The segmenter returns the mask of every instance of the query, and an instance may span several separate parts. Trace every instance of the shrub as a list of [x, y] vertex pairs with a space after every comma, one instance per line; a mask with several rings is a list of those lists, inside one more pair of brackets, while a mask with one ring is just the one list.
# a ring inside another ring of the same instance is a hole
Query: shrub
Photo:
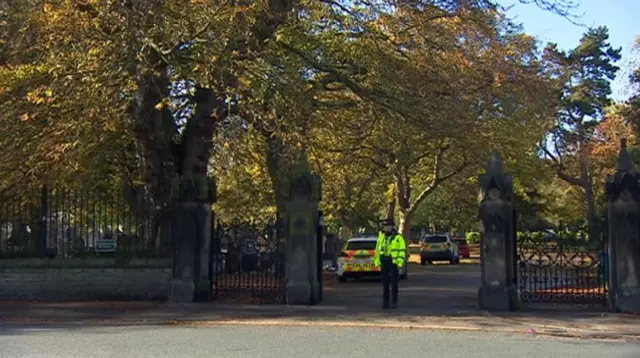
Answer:
[[478, 232], [468, 232], [466, 235], [466, 239], [469, 244], [478, 244], [480, 241], [480, 233]]

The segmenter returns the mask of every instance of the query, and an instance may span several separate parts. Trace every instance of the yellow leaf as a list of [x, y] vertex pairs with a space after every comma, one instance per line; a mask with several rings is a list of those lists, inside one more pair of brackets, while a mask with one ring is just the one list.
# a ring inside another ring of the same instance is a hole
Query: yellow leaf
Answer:
[[163, 109], [164, 107], [164, 103], [162, 102], [160, 102], [156, 104], [154, 108], [159, 111]]
[[38, 97], [37, 92], [35, 91], [31, 91], [27, 93], [26, 98], [28, 102], [33, 103], [37, 103]]

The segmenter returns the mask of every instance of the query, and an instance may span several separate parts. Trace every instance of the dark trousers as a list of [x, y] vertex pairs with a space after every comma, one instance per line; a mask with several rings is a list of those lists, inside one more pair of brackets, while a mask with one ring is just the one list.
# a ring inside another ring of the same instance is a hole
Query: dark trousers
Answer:
[[389, 297], [391, 292], [391, 302], [393, 305], [397, 305], [398, 299], [398, 285], [399, 273], [398, 266], [392, 262], [391, 257], [381, 257], [381, 269], [383, 288], [383, 306], [389, 306]]

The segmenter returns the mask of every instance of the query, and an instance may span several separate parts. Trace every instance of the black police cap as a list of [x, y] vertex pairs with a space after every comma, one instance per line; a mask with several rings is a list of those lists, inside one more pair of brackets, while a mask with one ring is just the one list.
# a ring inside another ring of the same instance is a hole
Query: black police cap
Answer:
[[394, 220], [392, 219], [384, 219], [380, 221], [381, 226], [394, 226], [395, 224]]

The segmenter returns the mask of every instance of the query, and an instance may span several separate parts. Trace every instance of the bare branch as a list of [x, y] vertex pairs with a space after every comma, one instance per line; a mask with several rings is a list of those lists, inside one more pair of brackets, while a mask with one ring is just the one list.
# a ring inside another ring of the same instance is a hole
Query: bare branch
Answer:
[[331, 0], [320, 0], [320, 2], [324, 3], [331, 6], [335, 6], [336, 7], [353, 17], [356, 17], [356, 14], [355, 14], [350, 10], [344, 6], [335, 1]]
[[557, 165], [561, 165], [561, 164], [560, 160], [547, 149], [546, 146], [542, 145], [540, 145], [540, 148], [544, 151], [546, 156], [550, 159]]
[[[423, 121], [419, 118], [407, 108], [412, 108], [405, 103], [406, 99], [404, 101], [390, 93], [385, 92], [380, 89], [372, 90], [360, 86], [357, 82], [350, 79], [341, 73], [336, 68], [322, 63], [311, 56], [296, 48], [289, 44], [279, 41], [277, 43], [285, 50], [297, 56], [304, 61], [310, 66], [319, 71], [325, 72], [335, 77], [335, 79], [343, 84], [352, 92], [357, 96], [362, 99], [378, 105], [421, 127], [427, 127], [427, 122]], [[442, 92], [437, 95], [448, 95], [450, 93]]]
[[364, 180], [362, 184], [356, 193], [355, 197], [356, 195], [355, 201], [357, 202], [361, 200], [364, 194], [369, 187], [370, 187], [371, 183], [376, 176], [376, 171], [371, 171], [369, 175], [367, 176], [366, 180]]
[[558, 177], [568, 183], [572, 185], [581, 186], [579, 187], [584, 187], [584, 183], [581, 180], [571, 176], [562, 171], [562, 169], [556, 168], [555, 169]]
[[572, 0], [520, 0], [520, 2], [525, 4], [530, 3], [535, 3], [539, 7], [544, 10], [551, 11], [565, 18], [574, 24], [581, 26], [585, 25], [574, 21], [579, 17], [572, 12], [579, 8], [580, 2]]
[[396, 169], [394, 175], [396, 182], [396, 193], [397, 201], [402, 211], [410, 209], [411, 185], [408, 173], [407, 167], [399, 163], [396, 163]]
[[579, 179], [571, 176], [564, 172], [564, 167], [560, 159], [556, 156], [551, 153], [545, 146], [541, 146], [546, 155], [554, 162], [551, 166], [555, 171], [557, 176], [561, 179], [570, 184], [582, 187], [584, 187], [584, 183]]
[[432, 182], [419, 194], [414, 202], [409, 208], [409, 212], [413, 213], [422, 202], [442, 183], [448, 180], [456, 175], [466, 168], [469, 164], [469, 161], [465, 160], [461, 165], [455, 168], [450, 172], [443, 175], [442, 170], [443, 162], [445, 153], [449, 149], [449, 145], [445, 145], [440, 148], [435, 159]]

